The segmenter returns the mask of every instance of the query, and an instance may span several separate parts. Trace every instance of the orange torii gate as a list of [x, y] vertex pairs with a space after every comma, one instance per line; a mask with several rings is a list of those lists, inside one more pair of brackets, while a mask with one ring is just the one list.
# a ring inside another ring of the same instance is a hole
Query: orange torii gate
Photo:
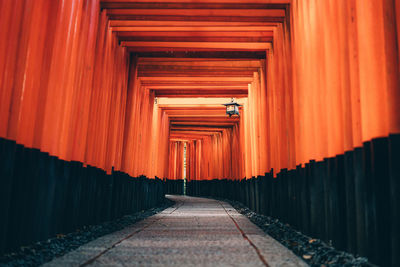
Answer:
[[[197, 0], [86, 0], [39, 0], [34, 1], [0, 1], [0, 136], [2, 141], [17, 142], [19, 150], [34, 149], [58, 162], [76, 164], [82, 170], [94, 170], [106, 178], [116, 173], [131, 180], [135, 177], [182, 179], [183, 175], [183, 143], [187, 146], [187, 178], [194, 181], [227, 179], [234, 182], [255, 177], [273, 177], [271, 184], [292, 175], [303, 180], [322, 183], [343, 175], [366, 182], [366, 190], [355, 189], [359, 227], [357, 245], [346, 245], [356, 252], [379, 261], [378, 251], [398, 251], [400, 242], [381, 229], [399, 230], [385, 224], [383, 208], [388, 206], [395, 225], [399, 223], [398, 200], [397, 136], [400, 132], [400, 6], [399, 1], [353, 0]], [[228, 118], [224, 113], [223, 98], [239, 98], [243, 105], [240, 118]], [[330, 200], [309, 210], [330, 219]], [[314, 234], [329, 238], [335, 235], [330, 226], [319, 227], [317, 222], [308, 222], [319, 229]], [[162, 98], [185, 98], [185, 106], [155, 103]], [[377, 244], [381, 235], [393, 244], [372, 249], [364, 247], [367, 242]], [[367, 204], [376, 207], [379, 214], [369, 217]], [[339, 200], [335, 192], [330, 194], [326, 183], [324, 194]], [[377, 223], [376, 229], [367, 229], [369, 219]], [[27, 176], [7, 174], [10, 181]], [[18, 157], [8, 170], [19, 169]], [[194, 99], [206, 97], [208, 101], [198, 104]], [[309, 197], [319, 196], [320, 191], [311, 191]], [[294, 197], [287, 195], [288, 202]]]

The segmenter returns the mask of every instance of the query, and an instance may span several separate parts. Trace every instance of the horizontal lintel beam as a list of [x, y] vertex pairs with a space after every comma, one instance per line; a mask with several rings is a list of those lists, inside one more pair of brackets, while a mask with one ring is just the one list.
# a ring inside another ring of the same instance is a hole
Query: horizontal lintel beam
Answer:
[[267, 50], [271, 49], [271, 44], [266, 42], [267, 43], [240, 43], [218, 42], [143, 42], [137, 41], [139, 42], [129, 41], [122, 41], [121, 44], [122, 46], [131, 47], [146, 47], [169, 48], [197, 48], [220, 49], [230, 49], [253, 50]]
[[187, 17], [185, 16], [193, 17], [191, 16], [200, 17], [262, 17], [285, 17], [286, 9], [188, 9], [184, 8], [180, 9], [165, 9], [159, 8], [161, 9], [107, 9], [107, 15], [112, 16], [124, 15], [133, 16], [182, 16]]

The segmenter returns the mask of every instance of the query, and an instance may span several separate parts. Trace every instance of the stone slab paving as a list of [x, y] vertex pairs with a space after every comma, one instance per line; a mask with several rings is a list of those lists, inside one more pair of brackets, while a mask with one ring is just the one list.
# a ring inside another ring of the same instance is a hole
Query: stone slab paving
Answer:
[[49, 266], [306, 266], [308, 265], [282, 245], [267, 235], [259, 228], [238, 212], [227, 203], [210, 199], [181, 196], [166, 196], [176, 202], [175, 205], [159, 213], [120, 231], [104, 236], [86, 244], [71, 252], [44, 265]]

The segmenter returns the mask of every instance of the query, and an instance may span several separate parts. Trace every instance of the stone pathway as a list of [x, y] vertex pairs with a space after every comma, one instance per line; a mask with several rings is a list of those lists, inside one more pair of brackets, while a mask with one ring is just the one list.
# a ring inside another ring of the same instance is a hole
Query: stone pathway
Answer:
[[82, 246], [76, 250], [46, 264], [43, 266], [196, 266], [306, 266], [308, 265], [279, 243], [267, 235], [244, 216], [240, 214], [227, 203], [210, 199], [181, 196], [166, 196], [177, 204], [159, 213], [122, 230], [99, 238]]

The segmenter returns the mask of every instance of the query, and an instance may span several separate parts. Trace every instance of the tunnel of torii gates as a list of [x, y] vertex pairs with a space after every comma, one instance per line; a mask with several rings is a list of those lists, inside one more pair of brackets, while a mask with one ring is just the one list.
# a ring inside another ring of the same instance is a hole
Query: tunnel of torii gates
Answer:
[[[382, 266], [400, 266], [400, 224], [400, 89], [399, 84], [400, 0], [167, 0], [53, 0], [17, 1], [5, 0], [0, 2], [0, 86], [1, 188], [0, 252], [5, 252], [22, 245], [74, 230], [86, 224], [94, 224], [159, 204], [166, 193], [182, 193], [182, 179], [186, 176], [186, 194], [222, 197], [241, 201], [255, 211], [275, 217], [309, 235], [332, 243], [337, 248], [361, 255]], [[227, 117], [223, 104], [233, 97], [242, 105], [239, 116]]]

